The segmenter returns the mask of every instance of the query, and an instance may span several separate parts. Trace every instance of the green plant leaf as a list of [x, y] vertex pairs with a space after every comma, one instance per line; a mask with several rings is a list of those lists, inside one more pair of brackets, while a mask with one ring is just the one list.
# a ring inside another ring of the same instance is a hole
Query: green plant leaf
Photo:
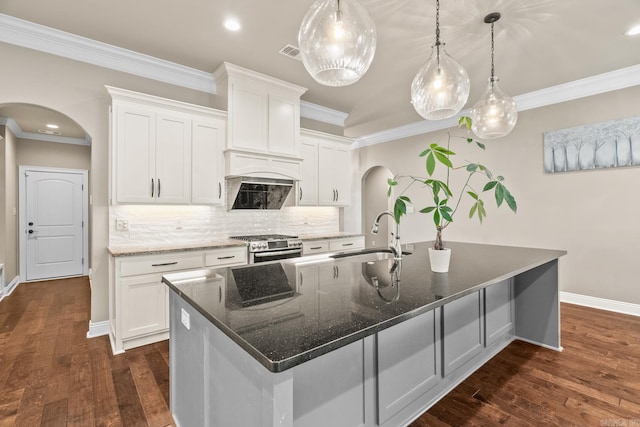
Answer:
[[419, 211], [421, 213], [429, 213], [433, 211], [433, 210], [437, 208], [435, 206], [432, 206], [424, 208]]
[[398, 181], [394, 180], [396, 179], [390, 178], [387, 181], [389, 186], [394, 186], [398, 185]]
[[434, 211], [433, 218], [435, 225], [438, 226], [440, 225], [441, 217], [439, 211], [440, 210], [435, 209]]
[[453, 165], [449, 158], [445, 155], [437, 151], [434, 151], [434, 154], [438, 161], [446, 166], [450, 168], [453, 168]]
[[486, 217], [486, 211], [482, 202], [478, 203], [478, 214], [481, 224], [483, 219], [484, 218]]
[[497, 206], [500, 207], [504, 199], [504, 187], [502, 184], [498, 183], [495, 187], [495, 197]]
[[398, 198], [395, 202], [394, 207], [394, 218], [399, 225], [400, 221], [400, 218], [404, 215], [406, 214], [406, 205], [404, 201], [402, 199]]
[[432, 191], [434, 194], [438, 194], [441, 188], [440, 181], [434, 180], [433, 180], [431, 185], [432, 189]]
[[477, 194], [471, 191], [468, 191], [467, 194], [468, 194], [474, 199], [477, 201], [479, 198]]
[[419, 157], [423, 157], [430, 153], [431, 151], [431, 149], [429, 148], [425, 150], [419, 154]]
[[387, 197], [390, 198], [392, 193], [392, 188], [393, 187], [389, 186], [387, 192]]
[[484, 185], [483, 191], [487, 191], [492, 189], [499, 183], [496, 181], [491, 181]]
[[467, 138], [466, 141], [468, 141], [466, 142], [470, 144], [471, 143], [474, 141], [473, 138]]
[[476, 212], [478, 207], [478, 203], [474, 203], [471, 208], [469, 214], [469, 218], [472, 218], [473, 216]]
[[477, 141], [476, 142], [477, 146], [484, 150], [486, 149], [486, 148], [485, 144], [481, 143]]
[[515, 198], [514, 198], [506, 187], [504, 187], [504, 198], [507, 204], [511, 210], [515, 213], [517, 212], [517, 204]]
[[403, 200], [403, 201], [411, 203], [411, 201], [409, 197], [407, 196], [400, 196], [399, 199]]
[[439, 152], [446, 155], [455, 155], [455, 152], [452, 151], [446, 148], [441, 146], [438, 146], [433, 149], [434, 151]]
[[470, 117], [466, 116], [461, 116], [459, 119], [458, 123], [459, 127], [464, 127], [468, 130], [471, 130], [472, 124], [472, 120]]
[[496, 179], [499, 181], [504, 181], [504, 177], [502, 176], [498, 176]]
[[478, 164], [473, 163], [469, 163], [466, 168], [467, 172], [471, 172], [469, 173], [475, 172], [478, 168]]
[[449, 222], [453, 222], [453, 219], [451, 215], [452, 211], [452, 209], [448, 206], [444, 206], [440, 208], [440, 214], [442, 217], [444, 219]]
[[451, 197], [453, 195], [447, 184], [441, 181], [440, 180], [440, 185], [444, 190], [447, 195]]
[[431, 152], [427, 155], [426, 164], [426, 169], [429, 176], [433, 176], [432, 175], [435, 169], [436, 163], [435, 158], [433, 152]]

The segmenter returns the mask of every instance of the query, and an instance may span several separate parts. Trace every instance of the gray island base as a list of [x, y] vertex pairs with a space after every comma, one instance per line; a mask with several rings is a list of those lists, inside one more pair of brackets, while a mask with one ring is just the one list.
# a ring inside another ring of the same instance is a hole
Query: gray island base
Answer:
[[178, 426], [402, 426], [408, 424], [515, 339], [561, 351], [558, 279], [558, 258], [567, 253], [563, 251], [458, 243], [449, 243], [453, 251], [450, 273], [431, 273], [427, 254], [428, 242], [406, 246], [413, 253], [405, 256], [399, 265], [381, 253], [339, 258], [324, 256], [299, 258], [250, 266], [172, 274], [162, 277], [170, 289], [170, 370], [171, 410]]

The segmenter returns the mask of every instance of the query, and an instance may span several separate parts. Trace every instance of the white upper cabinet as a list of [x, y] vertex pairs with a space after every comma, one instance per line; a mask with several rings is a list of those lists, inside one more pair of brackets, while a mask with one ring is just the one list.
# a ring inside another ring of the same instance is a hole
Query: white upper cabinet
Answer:
[[228, 131], [225, 157], [226, 175], [247, 175], [271, 177], [286, 177], [299, 180], [300, 170], [300, 96], [307, 90], [305, 88], [225, 62], [214, 73], [218, 95], [227, 100], [228, 112]]
[[298, 206], [318, 206], [318, 144], [316, 140], [305, 135], [301, 135], [301, 156], [303, 160], [300, 179], [298, 183]]
[[223, 205], [225, 200], [224, 193], [225, 188], [224, 175], [224, 157], [223, 153], [225, 137], [225, 120], [221, 118], [213, 118], [209, 119], [193, 119], [192, 124], [192, 163], [191, 203], [197, 204]]
[[115, 88], [106, 87], [112, 97], [111, 150], [111, 203], [160, 204], [224, 204], [223, 188], [224, 170], [223, 149], [225, 137], [225, 113], [216, 110]]
[[352, 139], [304, 129], [301, 132], [303, 167], [303, 174], [298, 184], [298, 204], [309, 206], [346, 206], [350, 204], [351, 190], [351, 147]]

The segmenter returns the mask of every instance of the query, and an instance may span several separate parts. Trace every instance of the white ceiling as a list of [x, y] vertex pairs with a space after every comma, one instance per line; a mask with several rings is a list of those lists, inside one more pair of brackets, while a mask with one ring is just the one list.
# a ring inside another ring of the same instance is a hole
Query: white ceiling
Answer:
[[[416, 122], [422, 120], [409, 103], [410, 84], [415, 74], [428, 58], [435, 34], [435, 0], [361, 0], [376, 24], [378, 36], [376, 56], [367, 74], [356, 85], [340, 88], [329, 88], [316, 83], [305, 71], [302, 63], [276, 53], [286, 44], [297, 45], [297, 33], [301, 21], [312, 0], [184, 0], [180, 2], [161, 0], [112, 1], [40, 0], [2, 0], [2, 13], [212, 73], [224, 60], [309, 88], [302, 100], [349, 113], [345, 126], [347, 135], [356, 137]], [[470, 107], [484, 91], [490, 68], [490, 26], [482, 22], [486, 14], [496, 11], [503, 15], [496, 25], [496, 71], [504, 91], [514, 96], [635, 65], [640, 63], [640, 36], [627, 37], [623, 34], [631, 25], [640, 23], [640, 0], [487, 0], [481, 1], [457, 0], [441, 2], [441, 31], [448, 52], [468, 70], [471, 80]], [[244, 29], [238, 33], [229, 33], [221, 25], [226, 16], [238, 16]]]

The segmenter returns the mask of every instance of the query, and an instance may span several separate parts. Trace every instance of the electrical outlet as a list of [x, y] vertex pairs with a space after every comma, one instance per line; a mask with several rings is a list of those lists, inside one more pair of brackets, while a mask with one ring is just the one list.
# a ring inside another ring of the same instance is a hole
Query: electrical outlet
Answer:
[[190, 314], [183, 308], [181, 308], [181, 322], [185, 327], [188, 330], [190, 330]]
[[127, 220], [120, 219], [116, 219], [116, 230], [119, 231], [125, 231], [129, 230], [129, 221]]

